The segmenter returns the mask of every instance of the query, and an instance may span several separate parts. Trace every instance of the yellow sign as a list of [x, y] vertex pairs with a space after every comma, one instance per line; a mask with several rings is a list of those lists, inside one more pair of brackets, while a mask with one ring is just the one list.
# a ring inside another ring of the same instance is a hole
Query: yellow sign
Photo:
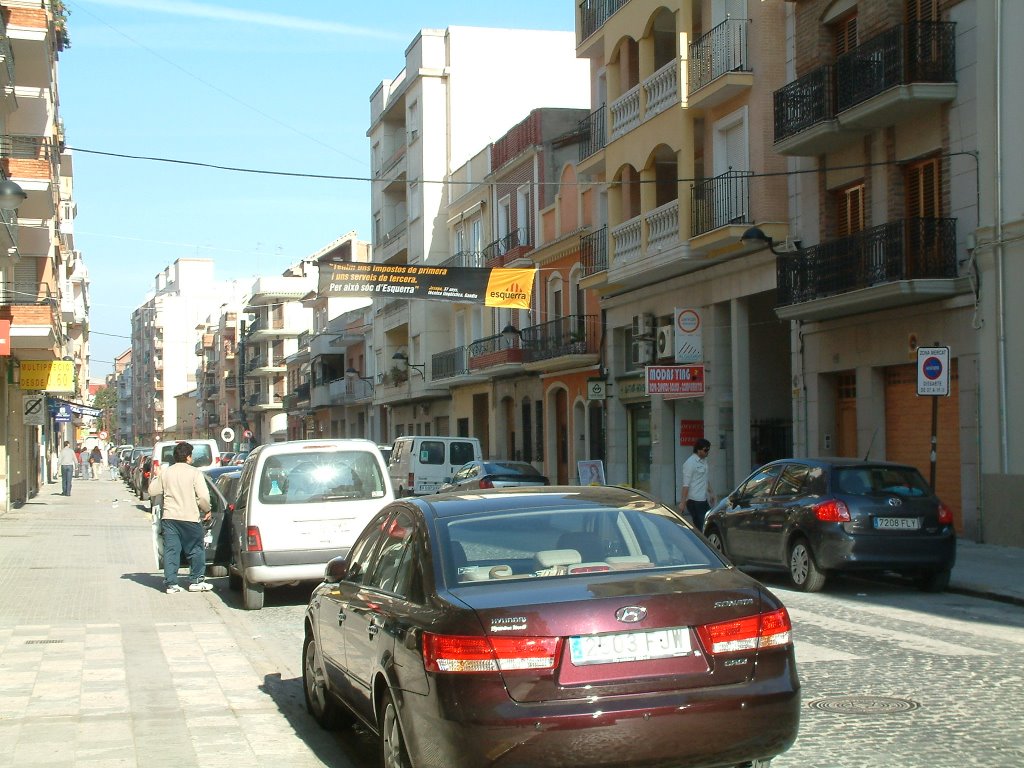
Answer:
[[532, 290], [535, 272], [535, 268], [496, 268], [491, 270], [485, 295], [485, 305], [490, 306], [530, 309]]
[[21, 360], [20, 365], [20, 387], [24, 390], [42, 390], [50, 392], [70, 393], [74, 391], [74, 361], [31, 361]]

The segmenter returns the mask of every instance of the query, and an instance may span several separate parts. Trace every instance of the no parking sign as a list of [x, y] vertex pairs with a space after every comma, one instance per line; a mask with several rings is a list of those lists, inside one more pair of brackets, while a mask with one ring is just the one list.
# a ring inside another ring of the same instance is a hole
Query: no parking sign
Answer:
[[949, 396], [949, 347], [919, 347], [917, 351], [918, 373], [917, 395], [922, 396], [930, 395], [937, 396]]

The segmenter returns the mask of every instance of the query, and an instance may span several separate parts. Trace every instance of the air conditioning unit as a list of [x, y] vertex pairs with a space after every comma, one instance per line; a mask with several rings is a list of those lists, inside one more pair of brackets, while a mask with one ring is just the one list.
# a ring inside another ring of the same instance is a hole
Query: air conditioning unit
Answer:
[[632, 335], [634, 339], [639, 338], [649, 338], [653, 335], [654, 329], [654, 317], [650, 314], [639, 314], [632, 317]]
[[674, 325], [665, 325], [657, 328], [657, 332], [655, 344], [656, 348], [656, 356], [659, 358], [669, 358], [674, 357], [675, 353], [674, 344]]
[[654, 342], [647, 340], [640, 340], [632, 342], [632, 352], [631, 361], [634, 366], [643, 366], [651, 364], [654, 352]]

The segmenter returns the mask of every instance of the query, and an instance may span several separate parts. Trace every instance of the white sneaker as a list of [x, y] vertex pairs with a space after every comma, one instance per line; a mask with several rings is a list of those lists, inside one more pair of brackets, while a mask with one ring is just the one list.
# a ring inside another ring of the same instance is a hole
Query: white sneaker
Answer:
[[174, 584], [176, 585], [170, 585], [166, 587], [166, 593], [169, 594], [179, 593], [184, 591], [182, 586]]
[[200, 582], [191, 583], [188, 588], [188, 592], [199, 592], [212, 591], [213, 589], [213, 585], [205, 581]]

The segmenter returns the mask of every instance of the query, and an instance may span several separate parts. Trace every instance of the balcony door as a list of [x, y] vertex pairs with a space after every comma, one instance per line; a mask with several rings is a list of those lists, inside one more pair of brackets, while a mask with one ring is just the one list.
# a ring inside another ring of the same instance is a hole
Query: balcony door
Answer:
[[941, 167], [939, 158], [931, 157], [906, 166], [904, 186], [906, 206], [906, 241], [904, 245], [906, 257], [906, 279], [941, 273], [937, 266], [942, 258], [941, 228], [938, 221], [942, 214], [941, 191]]
[[714, 228], [731, 223], [741, 223], [750, 221], [748, 208], [749, 194], [748, 173], [749, 167], [749, 136], [747, 108], [744, 107], [715, 122], [713, 168], [715, 177], [721, 181], [714, 186]]

